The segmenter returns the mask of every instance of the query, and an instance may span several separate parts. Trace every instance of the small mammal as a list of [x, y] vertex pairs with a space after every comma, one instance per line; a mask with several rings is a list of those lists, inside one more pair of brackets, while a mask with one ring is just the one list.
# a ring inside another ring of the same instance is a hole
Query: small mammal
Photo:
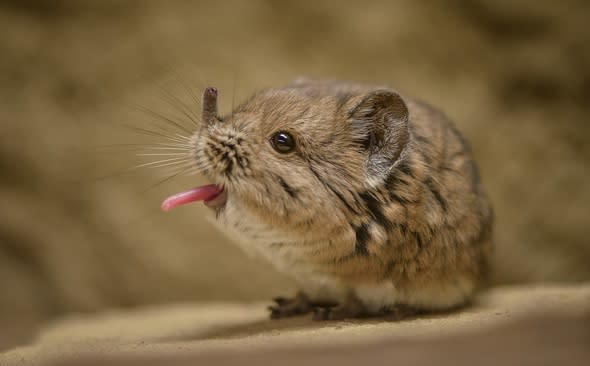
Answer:
[[442, 113], [424, 103], [402, 95], [390, 88], [333, 81], [299, 80], [284, 87], [265, 90], [254, 95], [224, 117], [217, 115], [217, 89], [207, 88], [204, 93], [201, 129], [193, 135], [191, 153], [197, 168], [214, 183], [184, 192], [166, 199], [162, 206], [166, 210], [185, 203], [201, 200], [215, 212], [215, 221], [244, 248], [264, 256], [279, 270], [293, 277], [302, 288], [293, 299], [278, 298], [270, 309], [272, 319], [313, 312], [315, 319], [337, 319], [392, 314], [404, 315], [419, 311], [435, 311], [455, 308], [468, 302], [484, 280], [492, 247], [492, 212], [467, 142]]

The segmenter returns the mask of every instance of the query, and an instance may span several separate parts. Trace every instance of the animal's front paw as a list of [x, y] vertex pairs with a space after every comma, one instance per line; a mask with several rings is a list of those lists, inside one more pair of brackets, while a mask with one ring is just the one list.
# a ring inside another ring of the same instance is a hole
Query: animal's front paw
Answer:
[[273, 299], [276, 304], [267, 308], [270, 310], [270, 315], [271, 319], [278, 319], [282, 318], [289, 317], [306, 314], [312, 311], [312, 305], [307, 296], [303, 292], [298, 292], [295, 297], [290, 299], [279, 297]]

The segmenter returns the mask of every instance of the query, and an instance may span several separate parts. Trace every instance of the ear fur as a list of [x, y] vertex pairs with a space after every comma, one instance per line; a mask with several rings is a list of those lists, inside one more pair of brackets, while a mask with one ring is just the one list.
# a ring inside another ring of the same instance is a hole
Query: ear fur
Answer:
[[299, 76], [290, 82], [289, 86], [301, 86], [313, 83], [315, 80], [310, 77], [306, 76]]
[[366, 149], [369, 155], [367, 170], [372, 175], [385, 173], [398, 159], [403, 149], [409, 141], [408, 123], [409, 113], [407, 106], [400, 95], [390, 90], [381, 89], [368, 93], [349, 113], [349, 118], [355, 134], [355, 140]]

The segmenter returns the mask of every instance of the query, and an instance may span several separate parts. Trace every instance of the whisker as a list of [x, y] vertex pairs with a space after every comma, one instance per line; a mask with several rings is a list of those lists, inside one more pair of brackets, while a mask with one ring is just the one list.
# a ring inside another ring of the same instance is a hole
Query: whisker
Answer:
[[[191, 171], [197, 174], [204, 170], [210, 168], [206, 166], [200, 167], [204, 164], [195, 163], [189, 159], [185, 159], [175, 158], [180, 160], [171, 161], [167, 162], [162, 161], [145, 163], [134, 166], [121, 171], [106, 175], [93, 178], [86, 180], [89, 182], [96, 182], [105, 180], [113, 178], [125, 176], [136, 172], [140, 169], [145, 168], [168, 168], [181, 169], [184, 171]], [[183, 166], [183, 163], [187, 165]]]
[[137, 165], [133, 168], [138, 168], [156, 166], [159, 164], [170, 163], [180, 163], [187, 162], [189, 159], [186, 157], [176, 157], [178, 158], [174, 158], [159, 160], [160, 161], [149, 162]]
[[95, 152], [102, 153], [119, 154], [123, 152], [128, 153], [135, 153], [136, 156], [147, 155], [147, 156], [152, 155], [182, 154], [186, 155], [190, 153], [191, 149], [186, 147], [175, 148], [169, 147], [146, 147], [128, 148], [120, 147], [122, 148], [99, 149], [95, 149]]
[[130, 168], [125, 170], [106, 175], [88, 179], [89, 180], [83, 180], [80, 182], [96, 182], [103, 181], [108, 179], [120, 177], [128, 175], [133, 173], [136, 169], [134, 168]]
[[234, 68], [234, 73], [232, 89], [232, 93], [231, 110], [231, 114], [230, 119], [232, 122], [234, 118], [235, 102], [236, 93], [237, 83], [237, 76], [236, 72], [237, 72]]
[[[214, 165], [204, 159], [195, 159], [194, 152], [197, 147], [194, 142], [195, 126], [201, 126], [200, 108], [196, 108], [202, 103], [200, 93], [196, 93], [186, 78], [181, 78], [176, 74], [177, 79], [181, 86], [180, 90], [181, 94], [175, 94], [173, 89], [168, 88], [164, 85], [156, 85], [156, 93], [151, 95], [161, 101], [157, 105], [162, 106], [163, 110], [152, 105], [147, 106], [135, 103], [124, 103], [125, 106], [148, 116], [141, 121], [119, 121], [118, 125], [145, 136], [146, 143], [113, 144], [96, 147], [97, 151], [128, 152], [130, 156], [136, 156], [136, 161], [129, 165], [137, 164], [126, 169], [112, 174], [96, 178], [100, 180], [127, 175], [142, 169], [160, 169], [167, 176], [148, 187], [142, 192], [146, 192], [169, 181], [174, 178], [183, 175], [199, 174], [212, 169]], [[236, 99], [234, 86], [234, 92], [232, 98], [232, 111]], [[186, 94], [182, 91], [186, 89]]]
[[174, 161], [162, 161], [145, 163], [137, 165], [136, 168], [159, 168], [167, 166], [176, 165], [181, 165], [188, 162], [185, 160], [176, 160]]
[[[200, 93], [196, 93], [193, 87], [191, 87], [189, 83], [185, 80], [189, 77], [185, 76], [182, 76], [176, 68], [172, 68], [170, 71], [176, 81], [183, 86], [189, 95], [193, 97], [192, 99], [198, 107], [200, 104]], [[204, 88], [203, 81], [199, 76], [199, 86], [201, 89]], [[197, 117], [200, 119], [200, 116]]]
[[212, 167], [212, 163], [205, 161], [195, 161], [191, 159], [188, 159], [184, 165], [182, 160], [178, 161], [168, 162], [169, 163], [163, 162], [157, 165], [151, 166], [149, 168], [156, 168], [173, 169], [175, 172], [179, 169], [183, 170], [183, 174], [200, 174], [207, 170], [210, 170]]
[[185, 156], [188, 154], [185, 152], [181, 153], [137, 153], [136, 156]]
[[159, 169], [168, 168], [180, 168], [189, 166], [183, 162], [182, 162], [172, 162], [168, 163], [162, 163], [158, 165], [154, 165], [141, 167], [142, 168]]
[[150, 136], [161, 137], [165, 138], [165, 139], [169, 140], [183, 144], [189, 144], [186, 142], [190, 141], [190, 137], [178, 134], [172, 135], [167, 135], [163, 133], [135, 126], [129, 125], [124, 125], [127, 127], [137, 132], [145, 134]]
[[189, 149], [185, 147], [145, 147], [144, 150], [155, 151], [159, 150], [166, 151], [181, 151], [188, 152], [192, 149]]
[[[130, 107], [147, 114], [157, 119], [165, 122], [176, 128], [180, 129], [180, 130], [189, 134], [193, 133], [186, 127], [177, 122], [171, 118], [163, 114], [143, 106], [139, 105], [134, 105], [133, 103]], [[160, 127], [162, 126], [157, 126]]]
[[187, 141], [190, 141], [191, 137], [190, 136], [186, 136], [181, 134], [175, 133], [174, 135], [178, 137]]
[[[184, 87], [188, 93], [192, 98], [193, 101], [197, 107], [201, 105], [200, 97], [199, 93], [195, 92], [194, 88], [193, 88], [187, 83], [185, 79], [181, 78], [179, 74], [175, 71], [174, 72], [175, 76]], [[195, 114], [197, 114], [197, 118], [199, 121], [201, 117], [201, 115], [195, 112]], [[201, 108], [197, 108], [198, 111]]]
[[201, 118], [192, 110], [179, 98], [163, 87], [158, 85], [160, 92], [164, 93], [164, 101], [172, 107], [179, 110], [182, 114], [190, 120], [196, 126], [200, 126], [199, 118]]
[[[162, 169], [160, 168], [169, 169], [173, 168], [176, 169], [180, 169], [183, 171], [190, 171], [193, 173], [197, 174], [210, 167], [205, 167], [201, 168], [200, 164], [195, 164], [189, 160], [178, 160], [180, 161], [167, 162], [153, 162], [137, 165], [121, 171], [87, 180], [89, 182], [96, 182], [118, 177], [120, 177], [132, 174], [143, 168], [147, 168]], [[182, 166], [184, 162], [186, 165]], [[160, 163], [160, 165], [156, 164]]]
[[142, 193], [144, 193], [176, 177], [182, 174], [189, 169], [191, 168], [189, 167], [187, 167], [187, 168], [165, 178], [159, 181], [142, 191]]
[[193, 147], [193, 144], [189, 144], [181, 143], [183, 144], [175, 143], [154, 143], [153, 146], [153, 148], [172, 148], [176, 147], [185, 146]]
[[185, 175], [194, 175], [199, 174], [203, 172], [203, 170], [195, 169], [196, 168], [192, 168], [183, 173]]
[[[129, 143], [125, 144], [114, 144], [102, 145], [90, 146], [90, 148], [98, 149], [103, 148], [117, 148], [121, 147], [152, 148], [173, 148], [177, 147], [182, 145], [176, 143], [165, 143], [156, 142], [152, 143], [138, 144], [140, 143], [133, 144]], [[183, 146], [187, 144], [182, 144]]]

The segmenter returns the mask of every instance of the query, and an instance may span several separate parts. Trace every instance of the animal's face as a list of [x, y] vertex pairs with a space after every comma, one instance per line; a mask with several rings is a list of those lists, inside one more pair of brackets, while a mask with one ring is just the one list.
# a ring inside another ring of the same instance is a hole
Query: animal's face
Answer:
[[[354, 202], [353, 194], [364, 185], [364, 170], [367, 154], [362, 145], [355, 141], [353, 128], [347, 123], [348, 105], [354, 98], [350, 94], [339, 99], [328, 93], [322, 94], [297, 88], [270, 90], [256, 95], [228, 115], [215, 120], [206, 126], [194, 136], [194, 154], [198, 165], [205, 167], [204, 173], [216, 184], [224, 188], [228, 202], [239, 201], [240, 207], [248, 209], [243, 214], [254, 215], [270, 226], [290, 231], [308, 232], [314, 226], [338, 223], [345, 220], [348, 213], [344, 202]], [[225, 215], [224, 206], [216, 207], [220, 215]]]
[[[193, 138], [194, 158], [205, 175], [224, 190], [224, 201], [214, 207], [219, 215], [253, 215], [268, 227], [305, 236], [311, 233], [340, 228], [354, 223], [354, 216], [363, 211], [357, 195], [365, 190], [371, 170], [371, 154], [377, 144], [374, 127], [379, 124], [369, 119], [380, 119], [382, 115], [371, 109], [374, 101], [363, 109], [367, 94], [366, 90], [333, 86], [298, 86], [279, 89], [272, 89], [255, 95], [227, 116], [210, 118]], [[236, 211], [234, 207], [239, 207], [247, 212]], [[234, 210], [224, 210], [230, 204]], [[232, 217], [233, 223], [240, 218]]]

